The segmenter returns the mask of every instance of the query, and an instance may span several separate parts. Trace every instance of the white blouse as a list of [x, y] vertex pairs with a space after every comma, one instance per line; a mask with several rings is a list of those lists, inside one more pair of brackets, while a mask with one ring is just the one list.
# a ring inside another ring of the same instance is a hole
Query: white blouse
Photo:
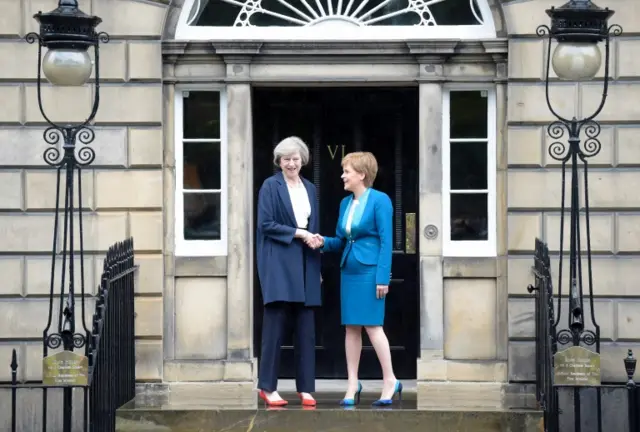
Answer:
[[347, 235], [351, 235], [351, 228], [353, 220], [354, 213], [356, 208], [360, 203], [357, 199], [354, 199], [351, 204], [349, 210], [345, 228], [346, 230]]
[[311, 211], [311, 207], [307, 191], [302, 182], [295, 186], [288, 185], [288, 190], [292, 205], [297, 225], [298, 228], [305, 229], [308, 227], [308, 222]]

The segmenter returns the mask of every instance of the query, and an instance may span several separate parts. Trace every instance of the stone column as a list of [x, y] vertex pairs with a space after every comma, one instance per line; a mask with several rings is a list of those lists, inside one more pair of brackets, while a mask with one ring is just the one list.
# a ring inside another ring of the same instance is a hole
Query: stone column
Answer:
[[175, 273], [174, 269], [175, 251], [175, 150], [174, 112], [175, 85], [171, 82], [164, 87], [165, 127], [163, 141], [164, 189], [164, 251], [163, 255], [164, 263], [164, 288], [163, 299], [164, 305], [163, 309], [164, 315], [163, 338], [163, 359], [170, 360], [175, 360]]
[[453, 53], [456, 44], [449, 41], [439, 41], [434, 43], [417, 42], [408, 44], [410, 52], [415, 55], [419, 68], [419, 216], [420, 224], [418, 230], [420, 262], [420, 357], [417, 361], [418, 404], [424, 399], [425, 385], [428, 381], [446, 381], [447, 366], [444, 357], [444, 300], [442, 246], [442, 99], [445, 78], [444, 63], [448, 54]]
[[419, 86], [419, 197], [421, 225], [419, 231], [421, 302], [420, 311], [421, 315], [420, 326], [420, 358], [418, 362], [418, 381], [446, 380], [446, 364], [443, 353], [444, 342], [442, 244], [442, 179], [442, 82], [437, 81], [442, 75], [442, 64], [421, 64], [421, 73], [435, 80], [431, 82], [422, 82]]
[[508, 77], [507, 66], [507, 57], [503, 54], [496, 54], [492, 57], [496, 63], [496, 115], [497, 124], [496, 139], [497, 168], [496, 195], [497, 254], [498, 260], [496, 303], [497, 319], [497, 331], [496, 340], [497, 344], [496, 361], [504, 363], [504, 374], [503, 378], [506, 382], [506, 373], [508, 357], [508, 345], [509, 341], [508, 328], [508, 289], [507, 264], [508, 248], [507, 244], [508, 236], [507, 226], [508, 228], [507, 177], [508, 170], [507, 143], [507, 81]]
[[[227, 86], [227, 114], [228, 188], [228, 247], [227, 270], [227, 366], [225, 370], [225, 380], [234, 381], [251, 381], [255, 373], [251, 359], [252, 311], [253, 239], [252, 138], [251, 101], [251, 86], [247, 83], [234, 83]], [[249, 65], [228, 65], [228, 69], [238, 72]]]

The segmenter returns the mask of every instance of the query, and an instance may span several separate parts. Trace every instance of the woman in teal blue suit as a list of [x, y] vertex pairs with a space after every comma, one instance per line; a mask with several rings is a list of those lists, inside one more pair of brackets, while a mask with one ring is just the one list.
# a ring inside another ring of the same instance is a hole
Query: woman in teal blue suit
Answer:
[[383, 375], [383, 387], [381, 397], [373, 405], [390, 405], [396, 392], [401, 399], [402, 385], [396, 378], [393, 369], [389, 343], [383, 329], [385, 310], [385, 300], [391, 276], [392, 248], [393, 234], [392, 227], [393, 207], [388, 195], [371, 187], [377, 175], [378, 167], [375, 157], [370, 152], [356, 152], [346, 155], [342, 161], [344, 189], [352, 193], [341, 201], [335, 237], [319, 237], [315, 239], [323, 252], [342, 252], [341, 265], [341, 319], [346, 328], [345, 345], [348, 374], [348, 388], [341, 405], [353, 405], [358, 402], [362, 387], [358, 380], [358, 370], [362, 346], [362, 327], [367, 332], [380, 362]]

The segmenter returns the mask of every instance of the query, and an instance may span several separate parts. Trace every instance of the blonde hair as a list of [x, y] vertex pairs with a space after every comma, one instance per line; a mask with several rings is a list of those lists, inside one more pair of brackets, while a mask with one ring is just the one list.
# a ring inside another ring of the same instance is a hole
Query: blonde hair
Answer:
[[341, 164], [343, 168], [347, 165], [351, 165], [354, 170], [359, 173], [366, 175], [363, 181], [366, 187], [372, 187], [378, 172], [378, 165], [375, 156], [369, 152], [353, 152], [346, 155], [342, 160]]
[[309, 160], [309, 149], [302, 139], [295, 136], [291, 136], [284, 139], [277, 144], [273, 151], [274, 160], [273, 161], [276, 166], [279, 166], [281, 157], [291, 156], [292, 154], [299, 153], [302, 166], [308, 165]]

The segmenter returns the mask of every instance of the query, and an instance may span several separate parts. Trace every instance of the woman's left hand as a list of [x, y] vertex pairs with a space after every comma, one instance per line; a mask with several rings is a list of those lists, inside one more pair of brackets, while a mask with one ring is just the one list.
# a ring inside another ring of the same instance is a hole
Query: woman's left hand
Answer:
[[388, 285], [377, 285], [376, 288], [376, 295], [377, 299], [380, 299], [385, 298], [388, 293], [389, 289]]

